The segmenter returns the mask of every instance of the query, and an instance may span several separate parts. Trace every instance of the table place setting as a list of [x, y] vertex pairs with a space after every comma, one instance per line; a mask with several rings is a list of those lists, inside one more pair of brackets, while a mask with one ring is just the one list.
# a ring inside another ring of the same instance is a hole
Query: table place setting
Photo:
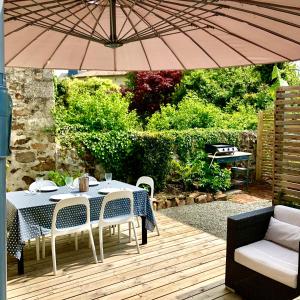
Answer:
[[[90, 206], [90, 213], [91, 221], [98, 221], [103, 200], [106, 195], [113, 192], [122, 191], [132, 191], [134, 200], [134, 215], [142, 218], [142, 244], [147, 243], [147, 230], [153, 231], [155, 227], [155, 221], [151, 207], [148, 192], [140, 187], [116, 180], [112, 180], [112, 173], [105, 174], [105, 181], [97, 181], [97, 179], [87, 178], [87, 174], [75, 180], [71, 177], [65, 177], [65, 186], [58, 186], [53, 182], [41, 179], [36, 180], [30, 187], [28, 191], [21, 191], [9, 192], [6, 194], [7, 200], [7, 210], [8, 229], [9, 233], [7, 243], [7, 253], [16, 257], [19, 261], [18, 265], [22, 271], [24, 268], [24, 264], [23, 249], [26, 242], [31, 239], [35, 239], [42, 236], [48, 232], [51, 227], [52, 218], [55, 207], [59, 201], [70, 198], [83, 196], [88, 198]], [[105, 217], [112, 217], [120, 215], [129, 209], [129, 204], [128, 199], [120, 198], [106, 208], [105, 213]], [[74, 207], [71, 216], [66, 219], [62, 218], [61, 222], [76, 225], [77, 219], [73, 216], [80, 215], [81, 211], [80, 207]], [[49, 188], [41, 189], [48, 186]], [[75, 183], [78, 179], [78, 184]]]

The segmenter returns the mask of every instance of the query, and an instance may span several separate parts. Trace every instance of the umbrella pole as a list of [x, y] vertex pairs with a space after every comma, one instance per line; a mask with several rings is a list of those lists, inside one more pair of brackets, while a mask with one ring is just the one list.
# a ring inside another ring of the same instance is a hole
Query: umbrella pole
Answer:
[[6, 259], [7, 255], [6, 236], [6, 158], [10, 153], [9, 145], [10, 143], [11, 121], [12, 115], [11, 111], [12, 109], [11, 99], [7, 92], [5, 80], [4, 57], [4, 0], [0, 0], [0, 300], [7, 300], [6, 290], [7, 280], [7, 263]]

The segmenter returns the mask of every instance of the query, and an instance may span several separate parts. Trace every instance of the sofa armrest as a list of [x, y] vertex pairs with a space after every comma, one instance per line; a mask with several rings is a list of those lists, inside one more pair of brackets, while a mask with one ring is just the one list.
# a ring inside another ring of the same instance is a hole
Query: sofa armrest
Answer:
[[299, 251], [298, 255], [299, 253], [298, 264], [298, 271], [297, 284], [297, 288], [299, 291], [300, 293], [300, 241], [299, 244]]
[[234, 253], [235, 249], [245, 245], [247, 245], [260, 240], [263, 239], [267, 230], [271, 216], [273, 216], [274, 211], [274, 207], [265, 208], [229, 217], [227, 220], [227, 259], [234, 259]]

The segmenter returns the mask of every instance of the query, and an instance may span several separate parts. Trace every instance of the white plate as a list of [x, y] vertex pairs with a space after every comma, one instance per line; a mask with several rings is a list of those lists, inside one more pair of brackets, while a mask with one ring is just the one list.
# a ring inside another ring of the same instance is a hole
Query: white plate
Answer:
[[50, 192], [57, 191], [58, 189], [58, 187], [56, 186], [44, 186], [40, 188], [40, 191], [43, 192]]
[[51, 200], [58, 201], [69, 198], [75, 197], [77, 195], [71, 194], [58, 194], [51, 196], [49, 199]]
[[114, 192], [121, 191], [121, 189], [117, 188], [103, 188], [99, 190], [99, 193], [104, 194], [108, 194]]
[[99, 182], [95, 181], [89, 181], [89, 186], [92, 187], [92, 186], [96, 186], [100, 183]]

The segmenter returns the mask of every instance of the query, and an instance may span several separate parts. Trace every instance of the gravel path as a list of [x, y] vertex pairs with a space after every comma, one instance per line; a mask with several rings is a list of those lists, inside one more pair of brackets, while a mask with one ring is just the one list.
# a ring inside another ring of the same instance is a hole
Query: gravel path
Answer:
[[158, 211], [162, 214], [172, 218], [183, 223], [185, 223], [210, 233], [223, 239], [226, 239], [226, 229], [227, 217], [241, 213], [265, 207], [271, 206], [271, 202], [263, 200], [260, 201], [244, 204], [237, 203], [229, 201], [215, 201], [210, 203], [189, 205], [164, 209]]

